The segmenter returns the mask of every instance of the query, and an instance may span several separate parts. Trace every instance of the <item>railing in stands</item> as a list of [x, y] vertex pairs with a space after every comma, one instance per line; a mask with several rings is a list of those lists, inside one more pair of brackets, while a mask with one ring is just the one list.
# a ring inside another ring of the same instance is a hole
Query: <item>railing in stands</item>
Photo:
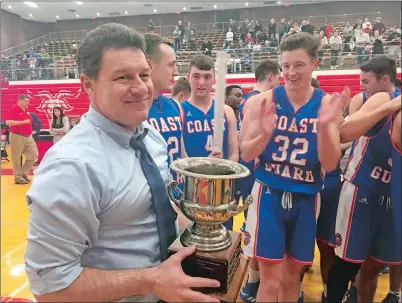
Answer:
[[[78, 71], [73, 57], [67, 56], [59, 57], [50, 57], [45, 60], [39, 58], [30, 64], [30, 59], [10, 59], [1, 61], [1, 69], [0, 80], [13, 81], [48, 80], [78, 79]], [[354, 43], [343, 43], [339, 51], [334, 52], [328, 44], [323, 51], [323, 54], [319, 53], [320, 59], [319, 70], [336, 69], [351, 69], [356, 68], [361, 64], [374, 56], [370, 45], [363, 49], [356, 49]], [[256, 66], [262, 61], [268, 59], [280, 61], [280, 57], [277, 48], [263, 44], [254, 46], [254, 48], [232, 49], [227, 49], [228, 59], [228, 73], [254, 73]], [[176, 52], [177, 60], [177, 66], [180, 74], [184, 76], [187, 72], [189, 58], [197, 54], [201, 53], [201, 49], [196, 51], [182, 51]], [[384, 53], [394, 58], [398, 63], [398, 67], [400, 67], [401, 57], [400, 48], [391, 44], [387, 41], [384, 41]], [[212, 57], [216, 54], [214, 50]]]
[[[82, 40], [86, 35], [88, 31], [86, 30], [82, 30], [80, 31], [73, 31], [51, 32], [50, 33], [2, 51], [0, 52], [7, 58], [26, 51], [30, 48], [39, 46], [45, 44], [50, 41], [73, 41]], [[289, 21], [301, 23], [304, 20], [309, 19], [313, 25], [318, 25], [328, 22], [354, 22], [358, 19], [364, 20], [364, 18], [368, 18], [372, 21], [376, 17], [381, 17], [381, 12], [371, 12], [369, 13], [358, 13], [334, 15], [311, 16], [297, 17], [290, 17]], [[222, 30], [227, 27], [227, 22], [216, 22], [214, 23], [210, 23], [192, 24], [194, 30], [199, 32], [206, 31]], [[154, 32], [162, 34], [171, 34], [176, 26], [174, 25], [154, 26]], [[263, 26], [267, 26], [271, 19], [261, 19], [260, 21]], [[147, 27], [133, 27], [142, 33], [147, 31]], [[215, 19], [216, 21], [216, 11], [214, 11]], [[276, 21], [279, 22], [279, 15], [278, 17]], [[254, 11], [259, 8], [253, 8]]]

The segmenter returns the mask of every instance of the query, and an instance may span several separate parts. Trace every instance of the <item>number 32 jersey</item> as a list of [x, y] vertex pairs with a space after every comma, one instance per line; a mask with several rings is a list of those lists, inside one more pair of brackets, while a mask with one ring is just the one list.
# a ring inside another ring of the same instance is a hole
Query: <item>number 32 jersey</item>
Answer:
[[[184, 126], [183, 135], [186, 152], [189, 157], [208, 157], [212, 151], [213, 145], [214, 115], [214, 108], [215, 100], [212, 100], [212, 105], [207, 113], [205, 113], [187, 101], [182, 103], [182, 107], [184, 112]], [[228, 154], [228, 123], [225, 115], [224, 119], [223, 150], [223, 158], [227, 160]]]
[[259, 156], [257, 168], [255, 170], [255, 176], [258, 181], [273, 188], [295, 193], [316, 194], [322, 190], [325, 174], [322, 169], [318, 157], [317, 143], [318, 115], [322, 99], [325, 93], [319, 89], [315, 89], [311, 99], [296, 112], [294, 110], [286, 94], [284, 86], [277, 86], [273, 91], [273, 99], [275, 103], [277, 119], [277, 123], [276, 128], [272, 136], [263, 153]]

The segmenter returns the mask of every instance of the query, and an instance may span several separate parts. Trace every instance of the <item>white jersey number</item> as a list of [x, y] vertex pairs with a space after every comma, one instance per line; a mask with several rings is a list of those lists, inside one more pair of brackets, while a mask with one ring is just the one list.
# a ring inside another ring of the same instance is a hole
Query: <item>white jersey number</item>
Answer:
[[[291, 153], [289, 161], [291, 164], [304, 166], [306, 163], [306, 159], [297, 159], [297, 156], [300, 155], [306, 154], [308, 150], [308, 143], [307, 139], [303, 138], [297, 138], [292, 142], [292, 146], [293, 145], [301, 148], [295, 148]], [[275, 153], [272, 154], [272, 159], [278, 162], [282, 162], [286, 161], [288, 154], [288, 149], [290, 145], [290, 140], [287, 136], [279, 135], [275, 137], [274, 142], [280, 144], [278, 150], [281, 154]]]

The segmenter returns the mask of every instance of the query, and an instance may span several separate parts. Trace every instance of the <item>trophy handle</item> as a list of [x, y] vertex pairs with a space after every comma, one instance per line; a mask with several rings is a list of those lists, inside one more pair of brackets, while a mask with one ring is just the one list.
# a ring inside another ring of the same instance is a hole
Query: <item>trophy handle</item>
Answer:
[[243, 205], [237, 205], [233, 207], [234, 208], [227, 210], [232, 214], [230, 215], [235, 216], [240, 213], [247, 209], [252, 203], [253, 202], [253, 198], [252, 195], [250, 195], [244, 200]]
[[[181, 206], [181, 201], [182, 201], [184, 197], [184, 193], [179, 189], [177, 181], [173, 181], [168, 185], [167, 189], [168, 195], [171, 200], [180, 208]], [[173, 194], [174, 190], [176, 190], [180, 197], [178, 198], [180, 199], [176, 199]]]

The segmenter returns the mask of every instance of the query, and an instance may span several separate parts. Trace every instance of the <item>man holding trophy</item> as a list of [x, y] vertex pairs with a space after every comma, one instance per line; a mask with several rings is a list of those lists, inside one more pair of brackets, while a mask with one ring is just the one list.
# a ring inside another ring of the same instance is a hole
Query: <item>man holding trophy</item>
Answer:
[[[26, 270], [31, 291], [38, 302], [111, 302], [115, 301], [132, 302], [157, 302], [161, 300], [172, 302], [220, 302], [216, 297], [199, 292], [199, 288], [218, 288], [221, 284], [216, 280], [186, 275], [182, 268], [182, 261], [197, 251], [194, 245], [180, 249], [172, 256], [168, 257], [168, 248], [177, 236], [175, 226], [176, 214], [172, 207], [166, 190], [169, 178], [166, 143], [161, 134], [146, 122], [153, 97], [153, 87], [150, 75], [151, 71], [145, 55], [145, 38], [133, 29], [121, 24], [109, 23], [90, 31], [83, 41], [77, 55], [77, 64], [80, 75], [80, 81], [90, 100], [91, 107], [76, 127], [63, 138], [63, 143], [50, 148], [37, 170], [31, 187], [27, 193], [27, 201], [30, 212], [25, 258]], [[231, 194], [225, 190], [225, 197]], [[232, 213], [237, 209], [233, 206]]]

